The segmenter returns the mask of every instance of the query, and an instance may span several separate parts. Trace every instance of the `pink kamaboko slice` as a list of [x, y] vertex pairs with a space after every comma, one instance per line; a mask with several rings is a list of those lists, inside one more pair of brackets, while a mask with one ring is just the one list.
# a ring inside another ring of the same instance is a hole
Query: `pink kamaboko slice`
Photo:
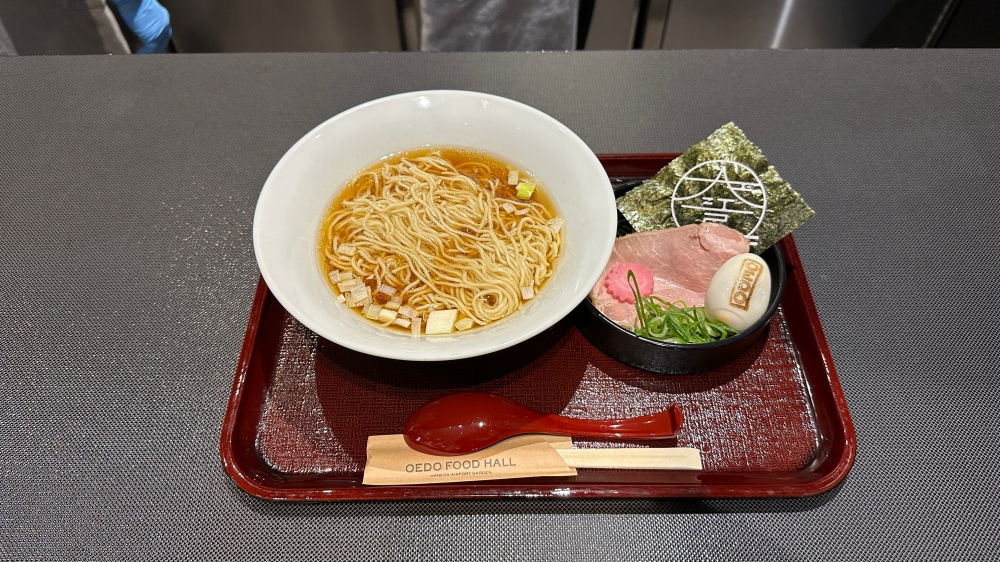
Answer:
[[628, 272], [632, 270], [641, 295], [645, 297], [651, 295], [654, 287], [654, 279], [650, 269], [641, 264], [628, 262], [618, 264], [610, 269], [605, 277], [604, 285], [606, 290], [613, 298], [622, 303], [635, 303], [634, 292], [628, 281]]

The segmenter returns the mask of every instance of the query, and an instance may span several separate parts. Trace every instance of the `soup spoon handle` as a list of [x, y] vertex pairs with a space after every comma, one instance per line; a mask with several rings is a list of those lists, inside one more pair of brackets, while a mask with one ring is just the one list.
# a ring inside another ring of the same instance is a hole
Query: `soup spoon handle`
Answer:
[[673, 405], [667, 409], [655, 414], [623, 419], [600, 420], [576, 418], [557, 415], [547, 415], [525, 425], [518, 432], [524, 434], [537, 433], [577, 437], [636, 439], [648, 440], [653, 439], [664, 439], [673, 437], [683, 422], [683, 416], [679, 406]]

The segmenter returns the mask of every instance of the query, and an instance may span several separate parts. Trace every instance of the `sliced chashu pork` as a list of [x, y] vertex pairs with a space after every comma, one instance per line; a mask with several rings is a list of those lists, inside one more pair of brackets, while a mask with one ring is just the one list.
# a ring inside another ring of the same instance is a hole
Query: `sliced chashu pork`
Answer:
[[605, 287], [605, 278], [610, 269], [621, 263], [639, 263], [649, 268], [654, 278], [653, 294], [669, 302], [683, 301], [687, 306], [702, 306], [708, 286], [714, 274], [723, 263], [733, 256], [749, 251], [749, 243], [742, 233], [728, 227], [714, 223], [684, 225], [678, 228], [630, 234], [617, 239], [609, 262], [591, 293], [591, 299], [596, 308], [614, 322], [630, 327], [634, 324], [636, 317], [635, 303], [623, 303], [611, 296]]

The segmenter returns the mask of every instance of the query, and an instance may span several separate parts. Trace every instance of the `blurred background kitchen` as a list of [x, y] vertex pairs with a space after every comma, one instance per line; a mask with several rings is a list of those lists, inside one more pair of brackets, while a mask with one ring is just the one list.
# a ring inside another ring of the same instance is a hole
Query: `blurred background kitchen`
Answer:
[[492, 51], [759, 48], [800, 49], [829, 48], [955, 48], [1000, 47], [1000, 0], [0, 0], [0, 56], [30, 55], [295, 51]]

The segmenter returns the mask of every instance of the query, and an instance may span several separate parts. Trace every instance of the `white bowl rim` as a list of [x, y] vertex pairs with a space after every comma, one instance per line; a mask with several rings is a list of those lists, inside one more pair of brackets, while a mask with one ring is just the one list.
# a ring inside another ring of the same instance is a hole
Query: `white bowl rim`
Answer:
[[[290, 315], [319, 336], [349, 349], [377, 357], [413, 361], [449, 361], [484, 355], [502, 350], [527, 340], [548, 329], [569, 315], [588, 294], [601, 275], [603, 268], [596, 268], [580, 281], [580, 285], [587, 288], [578, 299], [567, 300], [545, 320], [536, 322], [513, 338], [498, 340], [486, 345], [467, 346], [464, 350], [435, 353], [433, 349], [415, 354], [367, 343], [362, 339], [342, 338], [298, 315], [298, 305], [281, 284], [272, 282], [275, 278], [266, 263], [260, 259], [262, 248], [262, 232], [257, 219], [264, 211], [265, 195], [269, 189], [275, 189], [275, 178], [294, 158], [297, 150], [312, 139], [319, 131], [352, 114], [373, 106], [398, 100], [426, 96], [470, 96], [495, 103], [513, 106], [557, 127], [564, 136], [601, 176], [607, 187], [606, 191], [610, 216], [606, 220], [609, 230], [597, 246], [592, 246], [588, 252], [601, 256], [601, 263], [607, 263], [612, 253], [617, 222], [617, 215], [611, 183], [602, 164], [589, 146], [572, 130], [551, 116], [531, 106], [506, 97], [470, 90], [437, 89], [405, 92], [370, 100], [347, 109], [318, 124], [294, 143], [279, 159], [266, 179], [255, 208], [252, 232], [255, 252], [260, 273], [272, 294]], [[456, 333], [455, 336], [473, 338], [478, 330]]]

